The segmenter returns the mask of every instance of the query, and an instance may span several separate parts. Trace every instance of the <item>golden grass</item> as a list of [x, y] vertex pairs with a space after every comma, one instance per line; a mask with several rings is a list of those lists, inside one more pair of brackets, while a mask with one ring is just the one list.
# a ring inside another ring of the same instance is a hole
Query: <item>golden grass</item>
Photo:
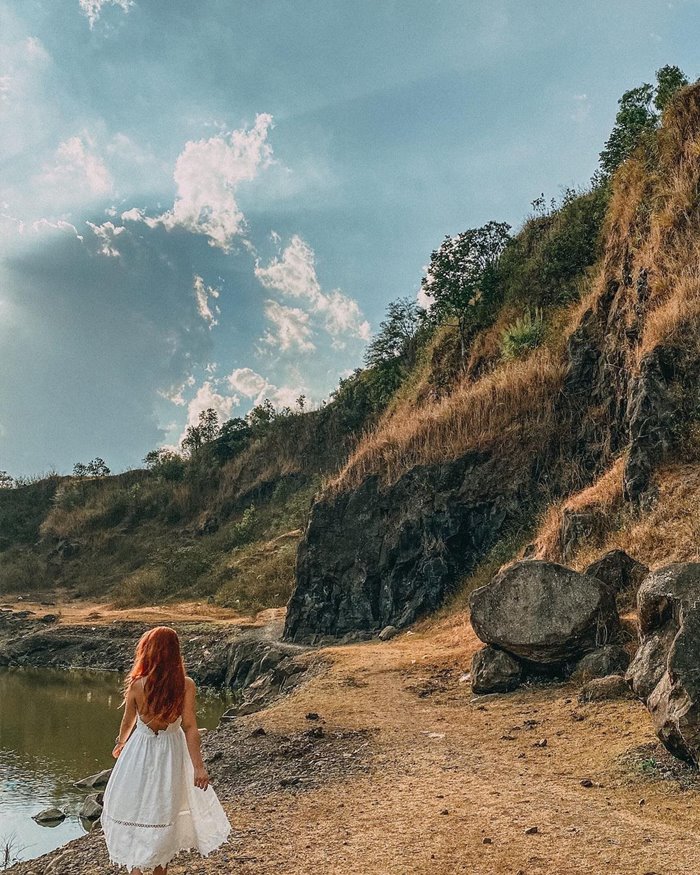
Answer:
[[561, 542], [561, 531], [565, 512], [572, 511], [594, 510], [609, 517], [623, 505], [623, 483], [624, 457], [618, 457], [607, 471], [590, 486], [549, 506], [544, 514], [534, 540], [536, 547], [535, 558], [561, 562], [562, 557]]
[[395, 482], [401, 475], [415, 466], [453, 460], [471, 450], [509, 450], [513, 456], [548, 438], [557, 427], [555, 403], [564, 378], [564, 364], [548, 350], [543, 348], [524, 360], [505, 363], [477, 382], [462, 381], [448, 397], [413, 411], [410, 416], [396, 415], [384, 421], [362, 441], [338, 476], [326, 485], [332, 491], [354, 488], [370, 475], [379, 473], [385, 483]]

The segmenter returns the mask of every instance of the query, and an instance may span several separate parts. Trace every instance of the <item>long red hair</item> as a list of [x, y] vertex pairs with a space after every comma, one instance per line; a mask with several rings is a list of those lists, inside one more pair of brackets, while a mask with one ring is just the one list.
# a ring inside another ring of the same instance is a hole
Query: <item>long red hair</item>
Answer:
[[148, 712], [161, 719], [170, 722], [181, 715], [184, 700], [185, 686], [185, 668], [181, 653], [179, 638], [175, 630], [166, 626], [158, 626], [144, 633], [137, 644], [133, 666], [127, 676], [124, 687], [126, 694], [134, 681], [144, 677], [144, 692]]

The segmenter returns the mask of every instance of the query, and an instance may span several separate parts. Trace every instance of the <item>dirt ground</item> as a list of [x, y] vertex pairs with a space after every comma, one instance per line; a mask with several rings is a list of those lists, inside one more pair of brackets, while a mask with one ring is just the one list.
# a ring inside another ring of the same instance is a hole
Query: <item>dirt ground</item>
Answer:
[[[645, 708], [631, 700], [580, 705], [574, 684], [529, 687], [508, 695], [473, 697], [464, 673], [478, 644], [465, 616], [458, 616], [401, 635], [387, 643], [375, 642], [328, 648], [309, 658], [319, 661], [308, 682], [267, 710], [244, 718], [204, 740], [212, 778], [229, 814], [234, 831], [228, 844], [205, 861], [187, 855], [170, 866], [171, 875], [230, 872], [246, 875], [349, 875], [366, 872], [394, 875], [467, 872], [476, 875], [601, 875], [700, 875], [700, 783], [689, 769], [674, 765], [657, 744]], [[32, 861], [9, 870], [18, 874], [108, 872], [101, 835], [91, 835], [64, 848], [62, 859]], [[256, 761], [255, 739], [270, 746], [272, 738], [285, 742], [272, 759], [264, 750]], [[287, 772], [274, 771], [284, 756]], [[315, 737], [324, 738], [322, 749], [312, 746]]]

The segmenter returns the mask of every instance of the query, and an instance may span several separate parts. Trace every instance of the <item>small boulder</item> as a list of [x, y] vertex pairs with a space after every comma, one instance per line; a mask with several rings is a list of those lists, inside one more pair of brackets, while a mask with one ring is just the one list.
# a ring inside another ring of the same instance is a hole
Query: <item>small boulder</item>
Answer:
[[474, 653], [471, 666], [472, 689], [474, 693], [484, 693], [507, 692], [511, 691], [519, 685], [522, 675], [522, 666], [514, 657], [504, 651], [492, 646], [488, 646]]
[[97, 820], [101, 815], [103, 807], [103, 793], [91, 794], [87, 796], [83, 803], [79, 812], [80, 818], [89, 821]]
[[623, 676], [619, 674], [614, 674], [604, 677], [595, 678], [587, 682], [583, 687], [579, 696], [579, 700], [583, 703], [620, 699], [635, 699], [634, 694], [629, 685]]
[[52, 807], [45, 809], [32, 817], [35, 822], [41, 825], [57, 825], [63, 821], [66, 816], [63, 811], [55, 807]]
[[585, 655], [577, 664], [573, 674], [574, 679], [586, 682], [594, 678], [603, 678], [610, 675], [616, 675], [624, 673], [630, 664], [630, 656], [621, 646], [612, 644], [599, 648]]
[[640, 647], [626, 674], [637, 696], [645, 701], [658, 736], [671, 753], [696, 765], [700, 764], [700, 563], [677, 563], [652, 572], [640, 586], [637, 599]]
[[582, 655], [608, 643], [619, 630], [619, 620], [613, 592], [601, 581], [554, 563], [537, 560], [523, 560], [515, 563], [497, 574], [490, 584], [474, 591], [470, 597], [471, 623], [478, 637], [487, 644], [495, 645], [524, 660], [545, 666], [556, 666], [579, 659]]
[[399, 631], [394, 625], [389, 625], [384, 627], [381, 631], [378, 636], [381, 641], [387, 641], [397, 635]]
[[74, 783], [75, 787], [82, 789], [105, 790], [113, 769], [110, 768], [99, 772], [95, 774], [82, 779]]
[[650, 570], [646, 566], [634, 559], [621, 549], [615, 549], [608, 552], [587, 567], [583, 573], [601, 580], [610, 586], [618, 598], [618, 604], [622, 607], [629, 608], [634, 604], [638, 588]]

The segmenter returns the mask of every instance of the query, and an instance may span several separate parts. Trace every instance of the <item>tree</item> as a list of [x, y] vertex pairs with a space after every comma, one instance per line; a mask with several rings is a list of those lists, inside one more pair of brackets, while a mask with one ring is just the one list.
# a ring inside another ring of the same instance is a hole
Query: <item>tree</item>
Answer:
[[182, 479], [184, 475], [186, 463], [180, 454], [171, 449], [162, 447], [148, 452], [144, 459], [144, 463], [147, 469], [165, 480], [172, 481], [178, 481]]
[[388, 304], [386, 317], [380, 324], [379, 330], [369, 343], [364, 356], [366, 365], [370, 366], [376, 366], [406, 355], [410, 344], [415, 334], [419, 319], [419, 309], [416, 301], [410, 298], [400, 298]]
[[498, 303], [499, 287], [496, 270], [499, 259], [510, 239], [510, 224], [492, 221], [481, 227], [468, 230], [454, 237], [446, 236], [439, 249], [432, 253], [428, 271], [421, 284], [423, 291], [433, 302], [429, 312], [430, 318], [438, 322], [456, 318], [459, 332], [462, 363], [464, 364], [467, 343], [472, 332], [484, 326], [494, 314]]
[[185, 436], [181, 442], [181, 448], [191, 455], [201, 450], [203, 446], [214, 441], [219, 432], [219, 423], [218, 414], [214, 408], [208, 408], [199, 413], [198, 421], [197, 425], [191, 425], [187, 427]]
[[0, 469], [0, 489], [6, 488], [4, 489], [13, 488], [15, 485], [15, 481], [13, 477], [6, 471]]
[[606, 181], [617, 168], [632, 152], [641, 141], [644, 135], [656, 129], [660, 122], [661, 114], [675, 93], [682, 87], [688, 84], [688, 79], [679, 67], [667, 65], [656, 71], [656, 85], [645, 83], [638, 87], [625, 92], [618, 102], [619, 107], [612, 131], [600, 155], [600, 165], [599, 180]]
[[262, 403], [255, 406], [249, 411], [246, 418], [248, 423], [253, 430], [258, 431], [263, 429], [277, 418], [277, 412], [270, 399], [266, 398]]
[[86, 465], [86, 472], [89, 477], [104, 477], [110, 475], [111, 471], [102, 458], [96, 457]]
[[221, 463], [238, 454], [247, 444], [251, 436], [251, 427], [244, 418], [232, 418], [223, 423], [216, 438], [211, 445], [214, 453]]

